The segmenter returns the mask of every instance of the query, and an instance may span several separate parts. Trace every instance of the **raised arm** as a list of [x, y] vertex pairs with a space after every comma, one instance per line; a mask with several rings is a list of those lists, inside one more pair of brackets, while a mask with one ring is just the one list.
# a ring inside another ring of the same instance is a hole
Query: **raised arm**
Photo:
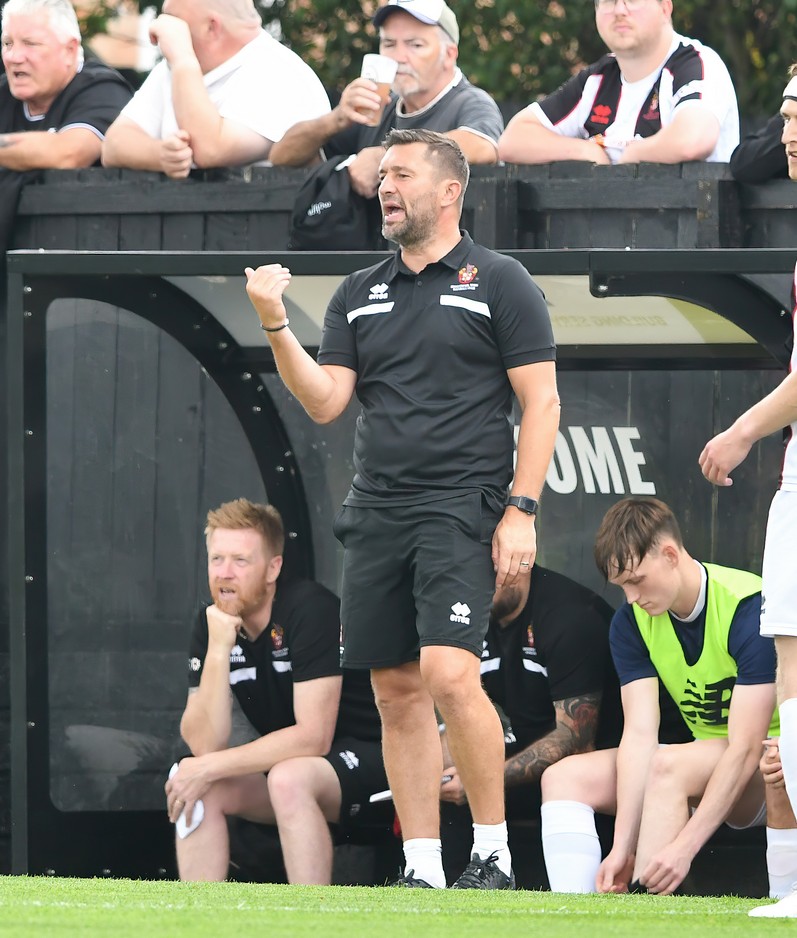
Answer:
[[[354, 371], [343, 366], [320, 365], [306, 352], [288, 327], [267, 333], [280, 375], [286, 386], [299, 401], [313, 420], [318, 423], [327, 423], [337, 418], [346, 408], [354, 392], [357, 375]], [[288, 319], [282, 297], [290, 282], [290, 271], [280, 265], [264, 265], [256, 270], [246, 268], [247, 292], [262, 324], [268, 328], [280, 327]]]
[[172, 102], [178, 127], [189, 134], [195, 165], [200, 168], [241, 165], [265, 159], [272, 143], [250, 128], [222, 117], [209, 95], [203, 79], [202, 69], [193, 47], [188, 23], [177, 17], [161, 14], [150, 27], [151, 38], [158, 44], [170, 67]]
[[356, 124], [367, 125], [382, 106], [375, 82], [362, 78], [357, 78], [346, 86], [336, 107], [329, 113], [311, 120], [302, 121], [292, 126], [279, 141], [273, 145], [269, 158], [274, 165], [302, 166], [310, 164], [317, 156], [319, 151], [330, 138]]
[[180, 726], [181, 735], [195, 757], [224, 748], [228, 745], [232, 726], [232, 695], [230, 689], [230, 653], [236, 641], [241, 619], [224, 613], [213, 604], [206, 611], [208, 631], [208, 645], [202, 669], [199, 686], [190, 690]]

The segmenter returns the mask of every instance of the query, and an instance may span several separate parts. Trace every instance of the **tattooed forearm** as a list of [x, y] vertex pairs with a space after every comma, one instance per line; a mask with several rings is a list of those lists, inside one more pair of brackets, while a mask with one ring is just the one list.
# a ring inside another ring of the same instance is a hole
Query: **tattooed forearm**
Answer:
[[505, 765], [505, 784], [507, 788], [531, 783], [538, 780], [548, 766], [570, 755], [591, 750], [594, 746], [600, 706], [601, 692], [555, 701], [556, 725], [551, 732], [537, 740], [524, 750], [510, 758]]

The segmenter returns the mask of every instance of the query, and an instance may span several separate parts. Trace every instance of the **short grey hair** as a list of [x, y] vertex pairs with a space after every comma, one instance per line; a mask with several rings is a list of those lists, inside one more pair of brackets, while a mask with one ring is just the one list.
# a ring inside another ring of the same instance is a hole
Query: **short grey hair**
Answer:
[[75, 38], [81, 43], [81, 35], [79, 23], [74, 8], [69, 0], [8, 0], [2, 10], [2, 26], [5, 30], [8, 17], [15, 14], [22, 14], [27, 15], [42, 12], [46, 14], [53, 29], [64, 41]]

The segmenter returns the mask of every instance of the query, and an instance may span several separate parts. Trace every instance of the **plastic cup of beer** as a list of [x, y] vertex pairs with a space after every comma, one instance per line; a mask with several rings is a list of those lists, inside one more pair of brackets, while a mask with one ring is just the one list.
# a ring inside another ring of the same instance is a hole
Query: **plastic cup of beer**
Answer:
[[377, 83], [377, 91], [382, 100], [381, 109], [374, 114], [369, 111], [369, 126], [377, 126], [380, 121], [385, 107], [389, 99], [390, 91], [397, 71], [398, 63], [393, 59], [380, 54], [366, 54], [363, 58], [361, 76]]

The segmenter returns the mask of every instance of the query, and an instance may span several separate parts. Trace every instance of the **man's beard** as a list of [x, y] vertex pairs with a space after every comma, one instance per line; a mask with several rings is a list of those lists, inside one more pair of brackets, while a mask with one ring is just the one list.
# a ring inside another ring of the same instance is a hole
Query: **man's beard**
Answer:
[[404, 71], [398, 70], [394, 80], [392, 90], [402, 99], [406, 97], [420, 92], [420, 77], [413, 71]]
[[521, 591], [516, 587], [504, 587], [498, 596], [494, 597], [493, 604], [491, 608], [491, 621], [500, 622], [506, 619], [510, 616], [518, 614], [520, 610]]
[[221, 591], [223, 584], [213, 584], [210, 588], [212, 598], [216, 607], [226, 614], [240, 618], [244, 618], [253, 612], [261, 606], [266, 596], [266, 590], [265, 585], [260, 589], [248, 592], [237, 592], [233, 594], [223, 595]]
[[425, 207], [419, 208], [417, 202], [412, 215], [408, 215], [406, 205], [404, 206], [405, 216], [403, 222], [395, 224], [389, 232], [383, 223], [382, 234], [386, 239], [394, 241], [403, 247], [414, 247], [429, 241], [434, 233], [437, 221], [437, 214], [435, 210]]

